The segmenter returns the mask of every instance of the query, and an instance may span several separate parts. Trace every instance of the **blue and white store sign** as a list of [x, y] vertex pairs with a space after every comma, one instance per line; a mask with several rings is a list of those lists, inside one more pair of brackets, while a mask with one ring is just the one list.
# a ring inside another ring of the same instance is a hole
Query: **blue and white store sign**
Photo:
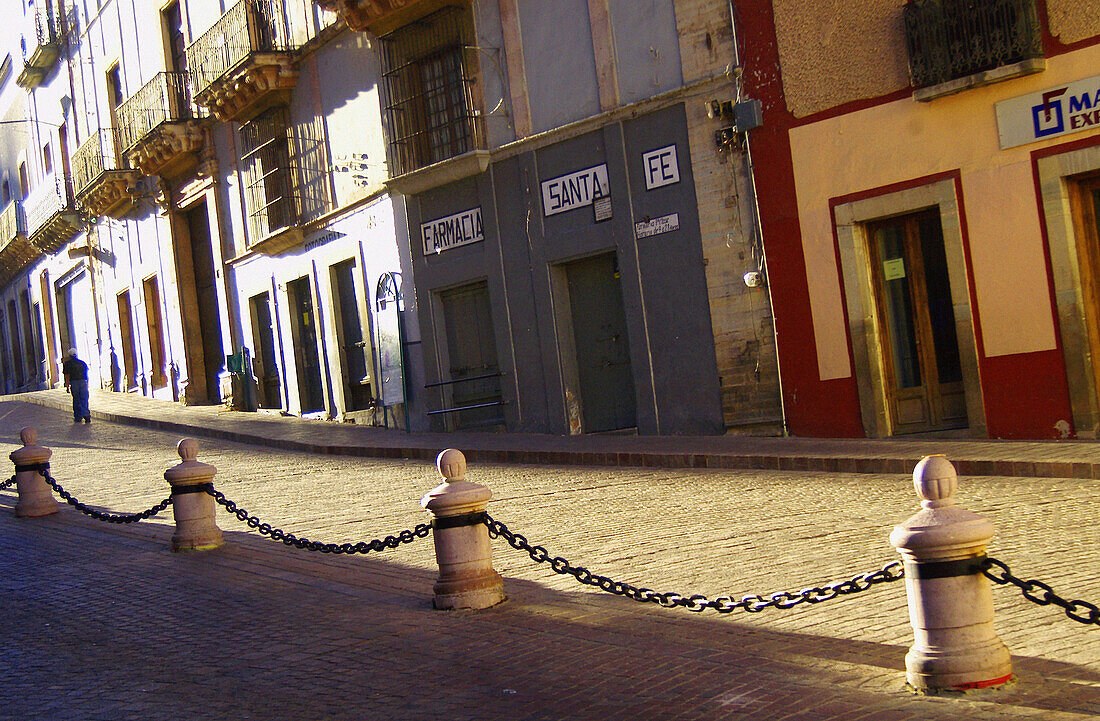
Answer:
[[549, 216], [592, 205], [599, 200], [610, 196], [610, 190], [607, 164], [601, 164], [596, 166], [541, 182], [544, 215]]
[[1087, 79], [1002, 101], [995, 105], [1001, 149], [1014, 147], [1087, 130], [1100, 130], [1100, 75]]
[[435, 219], [421, 225], [424, 256], [430, 256], [453, 248], [485, 240], [480, 206], [459, 213]]

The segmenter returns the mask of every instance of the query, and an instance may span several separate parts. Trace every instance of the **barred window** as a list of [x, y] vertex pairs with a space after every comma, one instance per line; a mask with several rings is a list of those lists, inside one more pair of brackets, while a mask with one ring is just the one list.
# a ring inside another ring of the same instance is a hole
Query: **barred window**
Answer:
[[249, 243], [253, 244], [283, 229], [299, 225], [320, 216], [330, 208], [326, 170], [327, 165], [321, 119], [316, 119], [296, 126], [291, 124], [286, 106], [278, 106], [263, 113], [240, 127], [242, 173], [248, 224]]
[[448, 7], [381, 37], [383, 84], [385, 107], [384, 114], [390, 136], [388, 159], [392, 175], [400, 175], [484, 146], [480, 114], [473, 92], [475, 63], [471, 62], [469, 51], [474, 44], [469, 8]]
[[297, 213], [293, 199], [290, 163], [290, 139], [286, 107], [275, 107], [241, 126], [240, 131], [244, 171], [245, 204], [247, 209], [250, 241], [257, 242], [277, 230], [297, 224]]

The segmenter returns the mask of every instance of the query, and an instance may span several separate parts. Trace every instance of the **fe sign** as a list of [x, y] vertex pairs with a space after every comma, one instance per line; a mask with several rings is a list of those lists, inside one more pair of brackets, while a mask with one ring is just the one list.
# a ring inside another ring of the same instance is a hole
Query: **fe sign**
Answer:
[[999, 102], [995, 106], [1001, 148], [1005, 149], [1086, 130], [1100, 129], [1100, 75]]
[[449, 249], [484, 240], [481, 207], [475, 208], [433, 220], [421, 225], [421, 231], [425, 256], [437, 254]]
[[646, 190], [652, 190], [661, 187], [678, 183], [680, 179], [678, 168], [676, 149], [675, 144], [648, 152], [642, 156]]
[[541, 183], [544, 212], [545, 217], [591, 205], [597, 200], [610, 195], [607, 164], [603, 164], [545, 181]]

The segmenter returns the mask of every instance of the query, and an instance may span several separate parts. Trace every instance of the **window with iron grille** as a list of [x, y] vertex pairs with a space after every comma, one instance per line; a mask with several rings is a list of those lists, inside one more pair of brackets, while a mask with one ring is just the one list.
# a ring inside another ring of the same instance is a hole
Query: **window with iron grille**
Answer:
[[395, 176], [483, 147], [484, 137], [478, 103], [473, 92], [475, 69], [469, 51], [474, 44], [470, 10], [465, 7], [448, 7], [381, 37], [383, 84], [385, 106], [384, 115], [389, 133], [388, 158], [391, 174]]
[[249, 236], [252, 242], [259, 241], [275, 231], [297, 224], [298, 214], [292, 188], [291, 146], [286, 107], [276, 107], [258, 116], [240, 127], [246, 208], [248, 214]]
[[1036, 0], [912, 0], [903, 7], [911, 80], [914, 88], [924, 88], [996, 68], [1043, 57], [1042, 41]]
[[250, 243], [256, 243], [282, 229], [295, 226], [317, 217], [328, 210], [329, 202], [325, 155], [319, 120], [298, 126], [290, 125], [287, 107], [279, 106], [266, 111], [240, 127], [242, 172]]

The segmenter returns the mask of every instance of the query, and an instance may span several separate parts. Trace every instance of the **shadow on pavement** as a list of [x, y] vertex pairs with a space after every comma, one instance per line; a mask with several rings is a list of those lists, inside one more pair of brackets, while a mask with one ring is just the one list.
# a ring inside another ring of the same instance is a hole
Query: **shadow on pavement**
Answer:
[[563, 592], [530, 580], [506, 578], [510, 601], [482, 612], [437, 612], [429, 607], [435, 570], [428, 538], [398, 549], [356, 558], [299, 551], [232, 527], [233, 519], [218, 515], [229, 545], [209, 553], [170, 553], [171, 518], [119, 528], [96, 522], [69, 509], [43, 519], [14, 519], [14, 493], [0, 493], [0, 559], [4, 612], [0, 616], [0, 650], [7, 661], [7, 683], [0, 685], [0, 718], [85, 719], [269, 718], [318, 719], [467, 719], [787, 718], [795, 716], [954, 719], [1034, 716], [1034, 709], [1098, 713], [1094, 670], [1045, 659], [1016, 658], [1023, 683], [1005, 690], [960, 698], [918, 698], [903, 691], [903, 647], [763, 629], [747, 618], [688, 615], [589, 591]]

